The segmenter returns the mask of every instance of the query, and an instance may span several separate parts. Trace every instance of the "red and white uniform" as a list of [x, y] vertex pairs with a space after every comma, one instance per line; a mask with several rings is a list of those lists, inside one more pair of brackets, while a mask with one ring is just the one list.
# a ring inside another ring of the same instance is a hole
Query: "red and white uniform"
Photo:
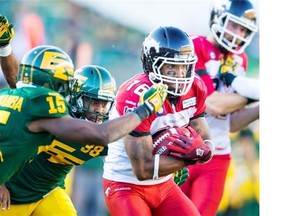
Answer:
[[[155, 201], [155, 207], [163, 203], [163, 197], [168, 196], [172, 199], [179, 199], [177, 193], [185, 198], [191, 205], [191, 201], [187, 197], [183, 196], [181, 190], [172, 194], [170, 190], [160, 190], [166, 194], [161, 194], [162, 198], [158, 199], [156, 195], [160, 195], [159, 188], [162, 187], [171, 187], [178, 191], [177, 186], [173, 182], [170, 175], [154, 180], [150, 180], [140, 181], [134, 176], [131, 164], [126, 152], [123, 139], [121, 139], [113, 143], [109, 144], [108, 156], [105, 158], [103, 178], [104, 176], [104, 188], [106, 199], [113, 192], [111, 187], [106, 187], [105, 180], [108, 180], [123, 183], [128, 183], [129, 187], [122, 186], [122, 188], [118, 188], [114, 190], [131, 190], [135, 190], [135, 194], [142, 193], [137, 190], [140, 186], [145, 186], [146, 190], [143, 190], [143, 199], [147, 198], [146, 203]], [[188, 125], [190, 118], [203, 114], [206, 108], [205, 103], [207, 92], [205, 85], [201, 79], [196, 75], [192, 86], [187, 95], [178, 97], [177, 105], [171, 105], [167, 98], [161, 109], [155, 114], [143, 120], [142, 122], [135, 130], [139, 134], [147, 135], [148, 134], [153, 134], [165, 128], [176, 126], [184, 127]], [[120, 86], [116, 98], [114, 106], [110, 114], [110, 119], [116, 118], [132, 110], [137, 107], [139, 99], [139, 95], [146, 90], [152, 85], [146, 73], [141, 73], [133, 77]], [[162, 213], [167, 210], [171, 201], [162, 207], [163, 211]], [[150, 195], [146, 194], [150, 189]], [[148, 204], [151, 210], [153, 206]], [[151, 196], [154, 192], [155, 197]], [[137, 205], [142, 205], [138, 203]], [[160, 211], [158, 211], [160, 216]], [[179, 205], [178, 212], [180, 207]]]
[[[195, 47], [195, 51], [198, 57], [198, 61], [196, 65], [196, 71], [202, 70], [206, 70], [209, 74], [201, 76], [205, 83], [207, 87], [209, 96], [213, 91], [232, 93], [235, 90], [231, 87], [232, 86], [228, 87], [220, 80], [219, 75], [220, 60], [223, 56], [219, 49], [209, 42], [206, 38], [202, 36], [197, 37], [192, 39]], [[231, 153], [231, 142], [229, 137], [230, 127], [230, 114], [226, 114], [228, 115], [214, 117], [207, 115], [207, 119], [209, 124], [212, 139], [216, 149], [215, 155], [222, 155]], [[237, 66], [233, 73], [237, 76], [245, 76], [247, 67], [247, 57], [246, 53], [235, 55], [237, 54], [231, 54], [234, 58], [237, 64]], [[229, 103], [229, 101], [226, 102]]]
[[[185, 194], [191, 199], [198, 209], [202, 216], [206, 216], [215, 215], [222, 197], [225, 181], [227, 171], [229, 166], [231, 154], [231, 141], [229, 137], [230, 131], [230, 114], [219, 116], [214, 116], [206, 115], [210, 130], [211, 138], [215, 146], [215, 154], [211, 161], [206, 164], [188, 166], [189, 170], [189, 177], [186, 182], [182, 185], [180, 187]], [[223, 53], [203, 36], [192, 37], [195, 49], [195, 52], [198, 57], [195, 70], [205, 83], [207, 88], [208, 94], [209, 95], [215, 91], [231, 93], [235, 91], [232, 87], [228, 87], [220, 80], [219, 75], [220, 60], [223, 56]], [[237, 55], [231, 53], [238, 65], [233, 73], [238, 76], [245, 76], [247, 65], [247, 55], [244, 53]]]

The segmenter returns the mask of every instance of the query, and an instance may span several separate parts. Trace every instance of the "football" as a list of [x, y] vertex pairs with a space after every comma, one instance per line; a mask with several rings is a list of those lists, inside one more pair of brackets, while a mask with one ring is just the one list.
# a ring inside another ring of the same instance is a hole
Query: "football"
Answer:
[[179, 127], [175, 127], [171, 128], [165, 129], [156, 133], [152, 136], [153, 142], [153, 154], [165, 155], [169, 155], [170, 151], [167, 147], [168, 145], [172, 145], [173, 143], [168, 137], [172, 135], [173, 134], [177, 134], [184, 135], [188, 137], [191, 137], [191, 133], [190, 132], [187, 128]]

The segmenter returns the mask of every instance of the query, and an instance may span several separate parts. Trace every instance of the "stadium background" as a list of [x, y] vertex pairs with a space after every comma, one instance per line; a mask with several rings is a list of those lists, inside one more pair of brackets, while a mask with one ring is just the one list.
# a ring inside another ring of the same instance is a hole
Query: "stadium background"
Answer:
[[[149, 0], [143, 1], [138, 0], [130, 1], [111, 1], [53, 0], [6, 1], [1, 0], [0, 14], [7, 16], [10, 22], [14, 24], [16, 34], [12, 42], [13, 50], [19, 60], [32, 47], [43, 44], [49, 44], [58, 46], [69, 53], [77, 68], [87, 64], [95, 64], [103, 66], [108, 69], [115, 78], [118, 86], [132, 76], [142, 70], [140, 58], [141, 45], [146, 34], [157, 26], [174, 25], [182, 28], [188, 33], [205, 35], [209, 33], [209, 12], [213, 3], [212, 0], [190, 0], [169, 1], [159, 0], [153, 1]], [[234, 184], [240, 188], [228, 191], [221, 205], [221, 216], [227, 215], [252, 216], [259, 215], [259, 172], [258, 159], [255, 163], [256, 170], [240, 169], [244, 165], [253, 166], [244, 158], [241, 164]], [[257, 33], [247, 51], [249, 58], [248, 76], [259, 77], [259, 33]], [[257, 158], [259, 157], [259, 125], [258, 121], [249, 126], [254, 135]], [[102, 160], [97, 160], [97, 172], [101, 173]], [[1, 87], [7, 87], [1, 72], [0, 81]], [[234, 143], [237, 143], [238, 134], [231, 134]], [[229, 177], [235, 176], [237, 165]], [[237, 195], [238, 199], [233, 201], [233, 193]], [[259, 2], [254, 1], [257, 11]], [[239, 156], [236, 148], [235, 157]], [[243, 181], [249, 179], [249, 183]], [[231, 208], [236, 210], [231, 212]]]

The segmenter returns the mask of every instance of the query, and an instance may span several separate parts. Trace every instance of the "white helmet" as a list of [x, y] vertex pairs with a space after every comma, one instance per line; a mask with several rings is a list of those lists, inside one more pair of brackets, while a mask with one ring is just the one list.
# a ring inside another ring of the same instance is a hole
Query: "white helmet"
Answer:
[[[255, 10], [252, 4], [249, 0], [216, 0], [214, 7], [211, 13], [210, 22], [211, 31], [213, 35], [219, 44], [227, 50], [233, 53], [238, 54], [243, 53], [245, 49], [250, 43], [258, 29], [256, 25], [256, 15]], [[248, 34], [244, 37], [240, 36], [233, 32], [228, 30], [227, 26], [230, 21], [244, 27], [248, 30]], [[226, 34], [230, 35], [232, 39], [228, 40], [223, 36]], [[237, 40], [242, 41], [240, 46], [237, 44]]]

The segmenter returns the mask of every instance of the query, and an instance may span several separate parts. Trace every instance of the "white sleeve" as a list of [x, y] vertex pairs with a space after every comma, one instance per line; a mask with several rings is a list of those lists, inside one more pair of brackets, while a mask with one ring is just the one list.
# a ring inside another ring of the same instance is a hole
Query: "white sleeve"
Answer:
[[259, 100], [259, 79], [250, 78], [242, 76], [237, 76], [233, 81], [231, 85], [237, 93], [241, 95], [250, 99]]

